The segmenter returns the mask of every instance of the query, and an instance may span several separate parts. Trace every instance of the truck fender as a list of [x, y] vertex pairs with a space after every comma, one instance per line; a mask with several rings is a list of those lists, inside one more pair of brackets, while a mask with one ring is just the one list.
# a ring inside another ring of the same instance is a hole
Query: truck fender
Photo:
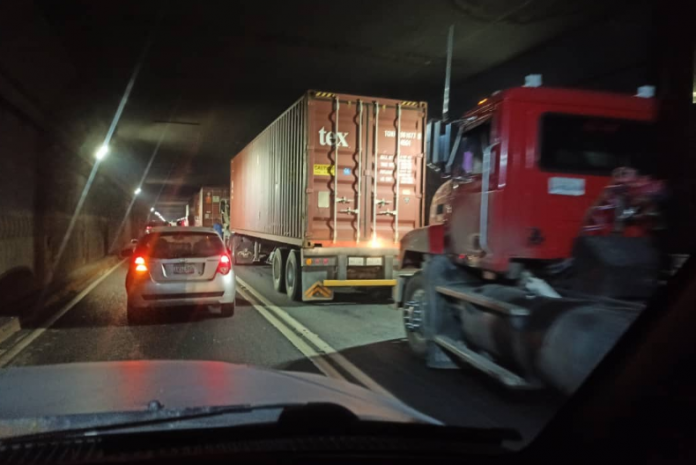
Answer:
[[423, 257], [427, 254], [442, 254], [444, 251], [444, 225], [440, 224], [436, 224], [410, 231], [402, 238], [400, 246], [399, 262], [402, 267], [410, 265], [419, 265]]

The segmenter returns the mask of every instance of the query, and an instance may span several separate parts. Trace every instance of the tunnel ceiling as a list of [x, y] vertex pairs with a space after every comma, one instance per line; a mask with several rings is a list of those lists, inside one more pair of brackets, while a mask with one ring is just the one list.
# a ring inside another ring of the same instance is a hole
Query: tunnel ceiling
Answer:
[[619, 0], [592, 1], [580, 0], [328, 1], [285, 2], [237, 1], [64, 1], [38, 1], [52, 30], [77, 65], [81, 78], [76, 87], [83, 104], [102, 118], [111, 119], [139, 57], [143, 56], [141, 70], [114, 137], [114, 156], [104, 168], [134, 184], [161, 137], [162, 144], [143, 188], [169, 198], [187, 196], [200, 184], [227, 184], [229, 159], [308, 88], [416, 100], [439, 101], [444, 77], [447, 27], [455, 24], [453, 79], [455, 83], [482, 72], [570, 30], [584, 26], [621, 8]]

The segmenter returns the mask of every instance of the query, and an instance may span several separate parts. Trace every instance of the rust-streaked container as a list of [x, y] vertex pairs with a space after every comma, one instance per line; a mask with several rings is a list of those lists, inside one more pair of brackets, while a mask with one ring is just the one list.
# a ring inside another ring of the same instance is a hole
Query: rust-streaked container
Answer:
[[310, 91], [281, 115], [231, 161], [231, 230], [240, 233], [262, 234], [268, 239], [299, 246], [320, 245], [324, 247], [363, 245], [376, 241], [383, 246], [398, 248], [399, 238], [412, 229], [421, 226], [423, 215], [423, 171], [425, 103]]
[[424, 223], [423, 173], [427, 103], [309, 91], [272, 123], [231, 160], [230, 209], [230, 229], [233, 234], [232, 251], [235, 263], [248, 263], [260, 260], [272, 250], [274, 285], [278, 291], [287, 287], [287, 294], [298, 301], [300, 296], [294, 276], [284, 276], [287, 270], [299, 263], [294, 271], [302, 280], [302, 300], [330, 300], [333, 296], [332, 286], [394, 286], [393, 269], [401, 236]]
[[227, 187], [221, 186], [204, 186], [193, 197], [192, 206], [194, 221], [194, 226], [212, 227], [217, 222], [223, 224], [220, 202], [229, 198], [229, 191]]

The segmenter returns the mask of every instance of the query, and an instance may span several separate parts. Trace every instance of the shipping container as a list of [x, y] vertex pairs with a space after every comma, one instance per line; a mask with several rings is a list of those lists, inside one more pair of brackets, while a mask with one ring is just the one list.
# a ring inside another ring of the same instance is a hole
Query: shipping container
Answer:
[[223, 220], [221, 210], [221, 203], [226, 202], [229, 198], [229, 191], [227, 187], [221, 186], [214, 187], [208, 186], [200, 189], [192, 198], [189, 211], [192, 212], [193, 220], [193, 226], [212, 227], [217, 222], [223, 225]]
[[301, 294], [294, 280], [288, 293], [306, 300], [330, 300], [335, 286], [393, 286], [392, 269], [400, 238], [409, 231], [422, 225], [424, 213], [423, 194], [424, 129], [427, 113], [427, 103], [310, 91], [282, 114], [231, 160], [230, 207], [230, 228], [234, 235], [232, 243], [235, 262], [246, 263], [262, 259], [263, 255], [273, 253], [274, 283], [277, 289], [287, 288], [285, 263], [292, 254], [300, 269], [287, 271], [297, 271], [303, 280]]

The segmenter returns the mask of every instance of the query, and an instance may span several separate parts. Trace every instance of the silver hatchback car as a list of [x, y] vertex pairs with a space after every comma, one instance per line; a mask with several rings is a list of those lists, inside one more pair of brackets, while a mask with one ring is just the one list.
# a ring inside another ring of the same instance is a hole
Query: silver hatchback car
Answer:
[[148, 308], [195, 305], [205, 305], [213, 308], [225, 316], [233, 316], [235, 301], [235, 279], [230, 256], [220, 237], [212, 228], [194, 227], [156, 227], [140, 239], [132, 254], [126, 280], [126, 289], [128, 297], [127, 311], [129, 324], [141, 322], [148, 318]]

